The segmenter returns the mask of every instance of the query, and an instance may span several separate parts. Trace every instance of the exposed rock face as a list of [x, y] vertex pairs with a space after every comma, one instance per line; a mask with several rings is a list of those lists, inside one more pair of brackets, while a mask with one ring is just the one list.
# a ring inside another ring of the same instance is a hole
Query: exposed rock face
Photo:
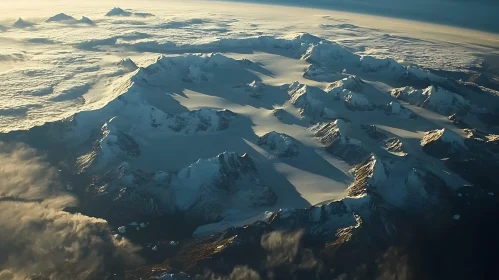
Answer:
[[403, 151], [403, 144], [399, 139], [395, 137], [392, 137], [387, 139], [383, 142], [385, 142], [386, 150], [387, 150], [392, 153], [399, 155], [406, 155]]
[[497, 187], [499, 184], [499, 177], [495, 175], [495, 170], [499, 169], [499, 158], [498, 139], [497, 135], [487, 134], [474, 130], [467, 129], [468, 138], [463, 139], [467, 149], [460, 152], [452, 154], [445, 160], [445, 164], [449, 169], [458, 174], [470, 183], [478, 190], [497, 192]]
[[[428, 217], [427, 222], [431, 224], [447, 217], [451, 217], [452, 206], [455, 195], [452, 190], [448, 187], [444, 181], [430, 171], [423, 169], [394, 164], [388, 165], [379, 158], [375, 156], [371, 156], [368, 160], [356, 168], [356, 175], [354, 183], [349, 188], [349, 196], [358, 196], [367, 195], [372, 197], [372, 203], [376, 204], [380, 209], [379, 215], [391, 215], [391, 212], [396, 209], [403, 209], [409, 214], [423, 217], [438, 208], [440, 212], [432, 217]], [[386, 223], [384, 227], [389, 235], [394, 235], [390, 228], [395, 229]], [[405, 178], [401, 181], [396, 178], [405, 173]], [[381, 219], [385, 222], [389, 222], [391, 219]]]
[[468, 82], [484, 86], [491, 89], [498, 90], [499, 90], [499, 80], [495, 79], [488, 74], [484, 73], [477, 73], [472, 75], [468, 78]]
[[491, 151], [497, 154], [499, 154], [499, 135], [495, 135], [491, 134], [486, 136], [487, 138], [487, 142], [486, 142], [488, 146]]
[[[401, 186], [394, 185], [387, 188], [382, 186], [390, 181], [392, 174], [387, 166], [377, 158], [372, 157], [357, 168], [356, 182], [350, 189], [351, 196], [339, 201], [331, 202], [303, 209], [281, 209], [273, 214], [267, 222], [258, 222], [241, 227], [234, 227], [208, 237], [197, 239], [182, 247], [178, 255], [164, 264], [165, 268], [174, 268], [194, 275], [199, 274], [207, 267], [213, 270], [231, 272], [240, 262], [251, 266], [253, 270], [244, 270], [253, 275], [266, 275], [270, 272], [280, 279], [287, 279], [298, 272], [306, 278], [333, 279], [342, 274], [359, 275], [368, 280], [372, 272], [359, 272], [358, 265], [351, 265], [351, 261], [358, 262], [361, 257], [363, 265], [376, 269], [380, 265], [373, 260], [386, 253], [386, 248], [395, 242], [403, 240], [410, 232], [411, 217], [416, 213], [430, 216], [425, 221], [432, 223], [438, 222], [440, 217], [449, 214], [446, 187], [442, 181], [425, 171], [411, 169]], [[406, 191], [402, 203], [391, 204], [389, 195], [397, 186]], [[291, 253], [286, 255], [285, 259], [280, 258], [278, 263], [275, 259], [276, 250], [282, 253], [283, 248], [289, 248]], [[261, 260], [267, 260], [263, 265]], [[274, 243], [277, 247], [269, 246]]]
[[287, 157], [291, 158], [299, 155], [299, 148], [297, 144], [295, 139], [285, 134], [273, 131], [264, 135], [259, 138], [258, 145], [263, 146], [269, 149], [273, 153], [280, 157]]
[[414, 105], [429, 109], [444, 115], [450, 115], [455, 113], [462, 114], [470, 110], [471, 108], [471, 103], [460, 95], [435, 86], [430, 86], [422, 90], [415, 89], [412, 87], [406, 87], [393, 90], [391, 94], [398, 99], [402, 100]]
[[423, 146], [423, 150], [427, 153], [435, 157], [444, 158], [453, 156], [457, 158], [466, 157], [468, 150], [463, 138], [455, 133], [446, 129], [440, 129], [427, 132], [421, 141], [421, 146]]
[[464, 121], [462, 117], [461, 117], [457, 114], [453, 114], [447, 117], [454, 125], [455, 125], [460, 128], [467, 128], [468, 126], [465, 121]]
[[321, 123], [311, 128], [311, 129], [322, 144], [326, 145], [326, 151], [340, 158], [350, 164], [356, 164], [363, 161], [368, 156], [368, 152], [363, 147], [360, 141], [344, 135], [344, 131], [348, 125], [344, 120], [337, 120], [329, 123]]

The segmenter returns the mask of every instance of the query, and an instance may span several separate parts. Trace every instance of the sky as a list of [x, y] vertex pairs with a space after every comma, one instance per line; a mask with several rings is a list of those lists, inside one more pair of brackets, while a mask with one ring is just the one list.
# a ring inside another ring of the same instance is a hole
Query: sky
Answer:
[[399, 18], [415, 20], [480, 30], [490, 32], [499, 33], [499, 22], [498, 18], [499, 10], [499, 1], [495, 0], [387, 0], [226, 0], [233, 2], [275, 3], [282, 5], [292, 5], [310, 7], [331, 9]]

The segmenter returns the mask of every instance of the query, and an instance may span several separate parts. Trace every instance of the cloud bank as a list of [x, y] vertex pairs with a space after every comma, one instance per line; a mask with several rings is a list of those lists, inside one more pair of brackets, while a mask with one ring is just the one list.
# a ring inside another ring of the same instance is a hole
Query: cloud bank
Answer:
[[119, 241], [112, 238], [107, 222], [101, 219], [65, 212], [64, 208], [78, 205], [75, 197], [61, 192], [57, 171], [47, 163], [32, 149], [22, 144], [8, 144], [0, 142], [0, 212], [0, 253], [0, 280], [15, 279], [23, 279], [39, 276], [49, 279], [87, 279], [118, 272], [125, 264], [139, 264], [141, 260], [136, 254], [137, 248], [123, 239]]

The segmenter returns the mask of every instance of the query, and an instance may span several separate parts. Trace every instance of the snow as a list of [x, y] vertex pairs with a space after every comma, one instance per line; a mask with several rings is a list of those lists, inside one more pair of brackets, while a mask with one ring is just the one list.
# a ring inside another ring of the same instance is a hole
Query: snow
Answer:
[[[7, 7], [4, 22], [15, 22], [9, 16], [25, 16], [33, 24], [20, 20], [13, 26], [26, 29], [7, 29], [2, 34], [5, 44], [0, 47], [0, 130], [4, 132], [29, 129], [47, 123], [53, 130], [35, 135], [37, 139], [54, 140], [54, 146], [84, 157], [97, 175], [119, 163], [129, 172], [139, 168], [152, 173], [153, 179], [169, 187], [162, 195], [171, 198], [177, 210], [196, 208], [221, 216], [222, 222], [199, 228], [196, 233], [207, 234], [229, 227], [266, 219], [279, 208], [283, 217], [298, 209], [325, 201], [344, 198], [347, 188], [353, 181], [348, 160], [328, 153], [326, 143], [333, 138], [343, 145], [361, 148], [376, 155], [370, 180], [382, 184], [383, 192], [390, 202], [398, 205], [408, 190], [420, 192], [422, 170], [410, 168], [422, 163], [450, 181], [457, 180], [441, 163], [427, 158], [418, 144], [425, 131], [439, 129], [442, 140], [462, 145], [463, 140], [449, 122], [428, 110], [443, 114], [464, 110], [474, 104], [458, 94], [433, 86], [418, 90], [415, 80], [439, 82], [442, 78], [426, 69], [439, 69], [458, 72], [480, 64], [496, 45], [497, 36], [433, 25], [423, 26], [400, 20], [290, 7], [269, 10], [267, 6], [240, 4], [223, 5], [216, 3], [140, 3], [148, 10], [143, 12], [115, 8], [109, 12], [110, 17], [103, 16], [111, 6], [92, 0], [87, 9], [64, 5], [64, 11], [74, 16], [85, 14], [96, 21], [94, 26], [40, 23], [61, 10], [34, 2], [35, 14]], [[366, 120], [402, 141], [410, 156], [402, 166], [392, 166], [380, 144], [358, 128]], [[228, 162], [234, 153], [251, 155], [259, 175], [247, 174], [227, 185], [234, 193], [217, 192], [217, 181], [225, 178], [218, 155]], [[259, 196], [258, 186], [270, 186], [277, 196], [276, 205], [253, 207], [252, 195]], [[350, 212], [362, 210], [371, 197], [365, 195], [343, 199]], [[120, 148], [120, 139], [124, 134], [137, 143], [141, 155], [133, 156]], [[399, 103], [386, 93], [397, 83], [415, 86], [402, 88]], [[342, 19], [357, 25], [353, 30], [330, 26]], [[134, 186], [134, 174], [126, 174], [119, 181], [120, 186]], [[272, 155], [281, 154], [290, 149], [301, 153], [291, 159]], [[372, 108], [374, 102], [387, 106], [389, 114]], [[259, 137], [273, 131], [262, 146], [258, 145]], [[405, 122], [414, 114], [422, 118]], [[79, 22], [94, 23], [84, 16]], [[317, 207], [311, 216], [318, 218]], [[360, 112], [350, 109], [369, 109]]]
[[382, 184], [387, 181], [388, 177], [386, 168], [383, 162], [373, 156], [373, 158], [371, 161], [371, 167], [372, 172], [368, 180], [371, 184], [376, 185]]
[[249, 93], [250, 96], [256, 98], [261, 98], [267, 86], [260, 81], [253, 80], [252, 82], [239, 85], [238, 85], [233, 88], [237, 91], [242, 91], [246, 93]]
[[118, 62], [118, 66], [120, 66], [124, 68], [128, 71], [134, 71], [139, 68], [138, 67], [132, 59], [128, 57], [123, 59]]
[[418, 90], [412, 87], [406, 87], [393, 90], [392, 95], [399, 99], [421, 107], [430, 109], [438, 113], [446, 115], [450, 115], [454, 113], [459, 113], [470, 109], [471, 103], [463, 97], [457, 94], [435, 86], [430, 86], [422, 90]]
[[276, 131], [272, 131], [260, 137], [258, 144], [261, 146], [265, 146], [269, 148], [272, 152], [281, 157], [293, 157], [299, 154], [299, 149], [296, 141], [289, 136], [285, 134], [274, 132]]
[[372, 106], [371, 102], [367, 99], [367, 97], [362, 94], [349, 91], [349, 92], [346, 93], [344, 97], [345, 103], [349, 104], [352, 107], [361, 109], [365, 108], [369, 110]]
[[357, 64], [361, 57], [348, 51], [344, 48], [337, 44], [329, 42], [321, 41], [317, 44], [312, 44], [302, 56], [302, 59], [312, 62], [333, 67], [338, 64], [340, 60], [343, 65], [347, 64]]
[[400, 114], [401, 109], [401, 105], [398, 103], [394, 102], [390, 102], [390, 104], [389, 104], [392, 110], [390, 111], [394, 114]]
[[460, 219], [460, 215], [459, 214], [455, 214], [453, 217], [454, 220], [459, 220]]
[[365, 194], [364, 195], [356, 196], [348, 196], [342, 199], [342, 201], [346, 206], [349, 212], [355, 213], [359, 213], [364, 212], [369, 205], [371, 198], [369, 195]]
[[351, 75], [347, 77], [328, 85], [326, 91], [331, 94], [336, 98], [344, 98], [345, 94], [344, 92], [352, 91], [357, 92], [361, 92], [363, 89], [363, 83], [364, 83], [361, 79], [354, 75]]
[[401, 76], [405, 73], [406, 69], [401, 65], [391, 58], [386, 58], [380, 59], [375, 57], [369, 56], [362, 56], [360, 60], [360, 66], [364, 72], [376, 72], [385, 71], [390, 73], [395, 76]]
[[446, 129], [443, 129], [435, 131], [440, 135], [440, 139], [445, 142], [455, 145], [457, 145], [461, 147], [466, 148], [466, 146], [464, 142], [464, 139], [460, 136], [458, 134]]
[[324, 103], [315, 98], [316, 95], [321, 94], [319, 89], [315, 89], [315, 90], [304, 84], [300, 84], [300, 83], [296, 81], [289, 85], [288, 93], [291, 95], [290, 101], [295, 107], [299, 108], [302, 115], [308, 116], [315, 120], [315, 119], [319, 119], [323, 116], [324, 112]]

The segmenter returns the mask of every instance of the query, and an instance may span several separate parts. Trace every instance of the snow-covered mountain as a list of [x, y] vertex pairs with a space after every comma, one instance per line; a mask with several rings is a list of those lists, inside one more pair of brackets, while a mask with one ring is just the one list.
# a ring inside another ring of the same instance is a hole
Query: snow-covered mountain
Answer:
[[272, 131], [267, 133], [259, 138], [258, 145], [263, 146], [269, 149], [273, 153], [280, 157], [289, 157], [291, 158], [299, 155], [299, 148], [295, 140], [289, 136], [285, 134], [274, 132], [276, 131]]
[[369, 155], [359, 140], [347, 136], [347, 131], [350, 126], [346, 121], [339, 119], [333, 122], [327, 123], [319, 123], [311, 128], [316, 138], [326, 147], [326, 151], [342, 159], [350, 164], [356, 164], [361, 162]]
[[[247, 154], [241, 155], [231, 152], [225, 152], [213, 158], [201, 159], [178, 171], [169, 171], [147, 172], [143, 170], [133, 170], [126, 162], [96, 177], [90, 188], [89, 193], [97, 203], [109, 209], [107, 217], [111, 219], [125, 220], [135, 220], [142, 217], [157, 217], [163, 215], [185, 215], [202, 223], [216, 222], [223, 218], [229, 210], [233, 211], [237, 209], [245, 211], [274, 205], [278, 198], [271, 188], [259, 179], [257, 166]], [[135, 156], [138, 150], [129, 151], [129, 156]]]
[[19, 18], [12, 26], [12, 27], [17, 28], [27, 28], [32, 27], [36, 24], [26, 21], [25, 21], [21, 18]]
[[[415, 66], [413, 47], [443, 51], [427, 42], [345, 23], [327, 16], [313, 15], [315, 30], [321, 29], [320, 35], [289, 33], [287, 28], [267, 27], [265, 21], [248, 22], [242, 17], [201, 12], [194, 14], [188, 9], [161, 12], [159, 3], [152, 14], [117, 8], [81, 20], [60, 12], [37, 25], [21, 20], [1, 35], [13, 42], [0, 55], [1, 70], [0, 96], [0, 158], [25, 160], [22, 156], [6, 155], [3, 150], [23, 151], [18, 141], [30, 146], [55, 175], [46, 181], [78, 199], [79, 204], [62, 205], [60, 213], [93, 217], [106, 225], [104, 243], [116, 246], [130, 242], [141, 247], [140, 252], [147, 263], [118, 269], [117, 276], [129, 279], [195, 279], [207, 274], [214, 279], [262, 278], [289, 279], [332, 279], [345, 278], [373, 279], [391, 248], [410, 251], [419, 238], [453, 235], [447, 230], [472, 219], [474, 206], [495, 202], [498, 179], [494, 175], [499, 163], [497, 101], [494, 77], [470, 76], [474, 70], [488, 65], [477, 59], [467, 71], [445, 71], [445, 59], [429, 53], [426, 67]], [[0, 191], [0, 206], [6, 201], [17, 204], [60, 204], [27, 200]], [[11, 169], [0, 168], [0, 178], [13, 178]], [[453, 59], [460, 56], [457, 46], [447, 46]], [[370, 47], [385, 41], [386, 49]], [[34, 275], [51, 274], [35, 269]], [[18, 49], [26, 41], [26, 49]], [[41, 176], [34, 181], [45, 182]]]
[[47, 22], [75, 22], [77, 21], [74, 17], [67, 15], [63, 13], [60, 13], [51, 17], [44, 21]]
[[399, 89], [392, 90], [392, 95], [398, 99], [408, 102], [411, 104], [432, 110], [438, 113], [446, 115], [451, 115], [457, 113], [462, 114], [470, 110], [471, 106], [470, 102], [459, 95], [448, 91], [444, 89], [433, 86], [430, 86], [423, 90], [418, 90], [411, 87], [406, 87]]

